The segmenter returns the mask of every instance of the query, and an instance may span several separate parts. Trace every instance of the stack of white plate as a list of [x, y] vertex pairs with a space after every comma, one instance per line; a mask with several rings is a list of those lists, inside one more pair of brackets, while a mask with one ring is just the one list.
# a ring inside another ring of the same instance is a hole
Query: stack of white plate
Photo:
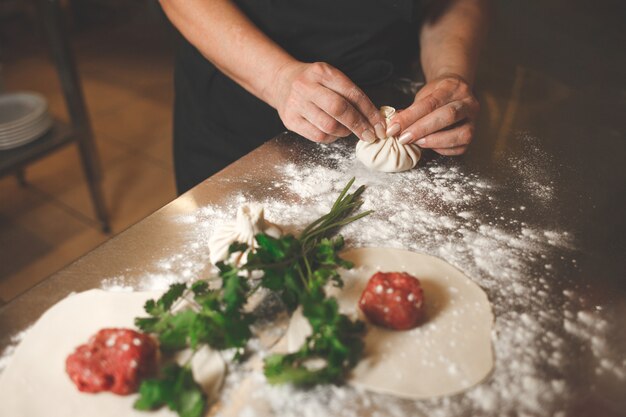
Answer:
[[33, 141], [44, 135], [52, 127], [52, 119], [48, 111], [48, 107], [45, 98], [38, 94], [27, 92], [21, 92], [17, 93], [10, 93], [0, 94], [0, 150], [5, 150], [15, 148], [24, 145]]

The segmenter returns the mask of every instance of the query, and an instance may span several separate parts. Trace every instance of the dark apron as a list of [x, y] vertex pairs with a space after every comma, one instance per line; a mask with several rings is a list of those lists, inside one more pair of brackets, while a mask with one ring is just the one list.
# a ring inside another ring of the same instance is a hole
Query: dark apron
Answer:
[[[408, 67], [409, 62], [418, 52], [418, 40], [413, 0], [236, 0], [237, 5], [261, 30], [298, 60], [305, 62], [324, 61], [340, 69], [360, 87], [376, 86], [394, 75], [402, 74]], [[275, 109], [253, 96], [218, 70], [189, 43], [182, 39], [178, 52], [175, 69], [174, 150], [177, 190], [182, 193], [241, 157], [276, 135], [286, 130]]]

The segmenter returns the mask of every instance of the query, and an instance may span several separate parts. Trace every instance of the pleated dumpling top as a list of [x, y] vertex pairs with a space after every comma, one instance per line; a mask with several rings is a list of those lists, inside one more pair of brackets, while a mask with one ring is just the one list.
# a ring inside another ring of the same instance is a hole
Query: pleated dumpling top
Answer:
[[[356, 157], [367, 167], [373, 170], [384, 172], [402, 172], [414, 168], [417, 164], [421, 156], [421, 150], [415, 143], [404, 145], [399, 143], [398, 138], [393, 135], [384, 139], [379, 139], [372, 143], [359, 140], [356, 147]], [[394, 107], [384, 106], [379, 109], [388, 124], [395, 111]]]

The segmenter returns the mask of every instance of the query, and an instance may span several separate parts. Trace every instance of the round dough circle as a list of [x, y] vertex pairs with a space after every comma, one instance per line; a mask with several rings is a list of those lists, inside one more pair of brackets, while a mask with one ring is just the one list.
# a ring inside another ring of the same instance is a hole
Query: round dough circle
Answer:
[[[107, 392], [95, 394], [80, 393], [65, 371], [65, 359], [78, 346], [84, 343], [99, 330], [106, 327], [117, 327], [134, 328], [134, 317], [145, 316], [143, 308], [146, 300], [160, 297], [162, 293], [148, 292], [108, 292], [100, 290], [92, 290], [68, 296], [45, 312], [29, 331], [15, 351], [8, 365], [0, 375], [0, 408], [3, 416], [54, 417], [80, 416], [103, 417], [131, 416], [146, 417], [146, 412], [133, 409], [133, 405], [139, 394], [120, 396]], [[209, 395], [214, 397], [221, 386], [225, 372], [225, 364], [219, 353], [206, 349], [201, 349], [192, 360], [192, 370], [196, 379]], [[156, 417], [176, 417], [176, 413], [164, 407], [148, 415]], [[177, 360], [184, 360], [185, 353]]]
[[[405, 250], [382, 248], [359, 248], [343, 252], [342, 257], [354, 263], [356, 267], [341, 273], [345, 283], [343, 289], [332, 288], [327, 293], [336, 297], [343, 313], [365, 319], [357, 305], [359, 298], [369, 279], [377, 271], [389, 272], [404, 271], [419, 278], [424, 291], [425, 319], [421, 325], [409, 331], [393, 331], [369, 324], [365, 340], [365, 355], [354, 371], [348, 383], [371, 391], [412, 399], [421, 399], [451, 395], [461, 392], [479, 383], [490, 374], [494, 363], [491, 335], [494, 318], [488, 298], [482, 289], [460, 271], [439, 258]], [[292, 317], [286, 337], [288, 352], [296, 351], [310, 332], [310, 326], [298, 310]]]

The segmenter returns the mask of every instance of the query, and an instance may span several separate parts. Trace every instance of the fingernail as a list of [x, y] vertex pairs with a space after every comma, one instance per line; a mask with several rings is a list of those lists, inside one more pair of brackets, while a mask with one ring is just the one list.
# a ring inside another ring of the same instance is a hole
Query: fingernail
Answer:
[[370, 143], [376, 141], [376, 137], [374, 133], [369, 128], [362, 133], [362, 140], [363, 140]]
[[386, 134], [388, 136], [392, 136], [396, 135], [400, 132], [401, 128], [400, 124], [396, 123], [395, 123], [387, 129]]
[[412, 140], [413, 138], [413, 136], [411, 132], [404, 132], [398, 139], [399, 143], [402, 144], [406, 144]]
[[383, 139], [386, 137], [385, 132], [385, 126], [381, 123], [377, 123], [375, 126], [376, 135], [379, 139]]
[[421, 146], [425, 145], [426, 141], [423, 137], [421, 140], [420, 138], [417, 142], [416, 141], [417, 145]]

